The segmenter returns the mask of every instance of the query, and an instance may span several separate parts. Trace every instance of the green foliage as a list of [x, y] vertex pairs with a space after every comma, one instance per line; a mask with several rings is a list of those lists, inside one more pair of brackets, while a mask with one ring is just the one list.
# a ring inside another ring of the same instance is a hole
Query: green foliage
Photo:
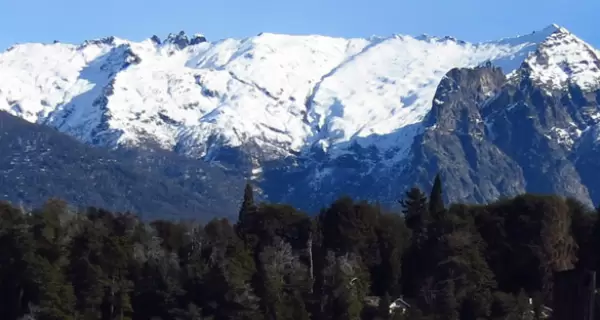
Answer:
[[437, 174], [434, 180], [429, 199], [429, 212], [433, 219], [440, 219], [440, 215], [442, 215], [444, 210], [444, 205], [442, 187], [441, 179], [439, 174]]
[[256, 218], [256, 211], [257, 209], [254, 200], [254, 196], [252, 187], [250, 183], [247, 183], [245, 189], [244, 188], [243, 200], [238, 216], [238, 222], [236, 226], [239, 237], [243, 239], [247, 242], [251, 242], [249, 233], [251, 229]]
[[67, 280], [65, 272], [68, 261], [65, 259], [66, 253], [66, 240], [61, 221], [66, 219], [67, 207], [66, 203], [56, 200], [49, 200], [39, 211], [35, 211], [31, 217], [31, 230], [36, 247], [36, 251], [28, 262], [29, 277], [33, 282], [33, 303], [39, 308], [35, 316], [41, 319], [76, 319], [74, 287]]
[[52, 264], [46, 259], [40, 256], [36, 256], [30, 263], [31, 273], [31, 278], [36, 289], [34, 302], [39, 309], [35, 316], [40, 319], [56, 320], [65, 319], [75, 319], [76, 312], [75, 309], [75, 298], [72, 285], [66, 281], [64, 274], [59, 266]]
[[251, 184], [247, 183], [244, 190], [243, 200], [241, 208], [238, 216], [238, 220], [242, 225], [245, 221], [245, 218], [249, 215], [250, 215], [256, 210], [254, 200], [253, 190]]
[[[551, 304], [552, 273], [579, 266], [598, 271], [600, 264], [596, 253], [600, 245], [600, 223], [596, 212], [571, 199], [549, 196], [524, 195], [485, 205], [443, 204], [440, 180], [437, 176], [429, 199], [417, 188], [411, 189], [401, 201], [403, 214], [383, 212], [379, 205], [344, 197], [337, 200], [315, 217], [311, 217], [290, 206], [281, 204], [255, 204], [250, 184], [246, 188], [237, 224], [233, 225], [226, 219], [215, 219], [203, 226], [194, 223], [159, 220], [143, 222], [133, 215], [116, 213], [96, 208], [76, 212], [63, 201], [52, 199], [33, 212], [23, 212], [7, 203], [0, 203], [0, 307], [4, 319], [13, 320], [29, 317], [37, 319], [132, 319], [190, 320], [195, 319], [270, 319], [321, 319], [514, 320], [533, 319], [545, 304]], [[405, 312], [398, 308], [390, 314], [389, 304], [401, 297], [411, 305]]]
[[379, 210], [375, 207], [364, 202], [356, 203], [350, 198], [345, 197], [336, 201], [319, 217], [323, 230], [324, 241], [323, 245], [327, 248], [341, 254], [353, 252], [355, 253], [364, 252], [370, 249], [370, 246], [374, 244], [376, 240], [376, 229], [378, 224]]
[[406, 224], [413, 232], [417, 232], [422, 230], [426, 227], [429, 220], [429, 215], [427, 198], [423, 192], [419, 188], [413, 187], [406, 194], [406, 198], [399, 201], [403, 208], [403, 212], [405, 216]]
[[402, 262], [403, 254], [410, 243], [410, 232], [407, 228], [401, 216], [393, 213], [389, 213], [380, 215], [379, 224], [377, 230], [378, 240], [378, 249], [381, 257], [381, 261], [377, 266], [372, 273], [372, 289], [376, 295], [392, 294], [397, 297], [401, 294], [402, 290], [401, 282], [402, 276]]

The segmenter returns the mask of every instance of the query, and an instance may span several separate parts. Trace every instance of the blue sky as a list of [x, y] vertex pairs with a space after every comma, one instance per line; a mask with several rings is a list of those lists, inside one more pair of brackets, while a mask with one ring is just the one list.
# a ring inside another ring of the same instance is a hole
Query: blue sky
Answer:
[[210, 41], [230, 37], [246, 37], [262, 32], [301, 34], [319, 34], [348, 37], [384, 36], [396, 33], [415, 35], [424, 33], [441, 36], [448, 35], [467, 41], [481, 41], [522, 34], [541, 29], [551, 23], [560, 24], [595, 46], [600, 48], [600, 31], [598, 27], [599, 0], [512, 0], [496, 1], [474, 0], [312, 0], [214, 0], [209, 2], [198, 0], [104, 0], [100, 1], [78, 0], [0, 0], [0, 49], [4, 49], [15, 43], [30, 42], [50, 42], [54, 40], [65, 42], [79, 43], [85, 40], [111, 35], [133, 40], [141, 40], [156, 34], [163, 39], [170, 32], [204, 33]]

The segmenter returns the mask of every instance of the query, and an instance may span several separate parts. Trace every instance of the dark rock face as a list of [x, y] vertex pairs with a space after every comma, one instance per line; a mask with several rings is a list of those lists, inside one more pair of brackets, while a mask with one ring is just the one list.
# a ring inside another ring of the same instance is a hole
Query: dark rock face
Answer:
[[202, 43], [207, 42], [207, 38], [201, 35], [196, 35], [192, 37], [189, 43], [190, 45], [194, 45]]
[[114, 45], [115, 41], [115, 37], [114, 36], [111, 36], [102, 38], [99, 39], [87, 40], [80, 46], [83, 47], [90, 45], [103, 45], [101, 44], [110, 45]]
[[260, 186], [269, 200], [287, 202], [314, 213], [341, 195], [376, 201], [387, 207], [394, 207], [407, 189], [416, 185], [428, 191], [435, 176], [439, 172], [445, 185], [444, 194], [446, 201], [482, 203], [527, 192], [534, 193], [550, 193], [573, 197], [588, 205], [600, 204], [600, 179], [596, 178], [600, 169], [600, 106], [600, 91], [585, 91], [573, 84], [562, 90], [552, 89], [531, 81], [529, 66], [525, 64], [509, 79], [497, 68], [488, 64], [472, 69], [453, 69], [441, 80], [432, 103], [432, 109], [423, 122], [405, 130], [419, 130], [407, 157], [403, 160], [389, 165], [393, 155], [383, 154], [376, 149], [352, 146], [346, 155], [333, 159], [318, 150], [294, 159], [263, 166], [264, 172]]
[[160, 45], [162, 43], [160, 38], [156, 35], [154, 35], [151, 37], [151, 41], [158, 45]]
[[600, 201], [600, 181], [599, 177], [600, 169], [600, 144], [597, 140], [600, 135], [600, 127], [594, 126], [583, 133], [583, 134], [577, 146], [577, 149], [572, 156], [572, 160], [576, 168], [580, 175], [582, 183], [587, 186], [591, 198], [597, 206]]
[[163, 42], [158, 36], [154, 35], [150, 38], [152, 42], [156, 45], [167, 44], [171, 44], [175, 45], [179, 49], [183, 49], [189, 46], [195, 45], [207, 42], [207, 40], [205, 36], [197, 34], [189, 38], [183, 30], [175, 34], [170, 33]]
[[182, 49], [188, 46], [190, 43], [188, 38], [184, 31], [180, 31], [179, 33], [175, 34], [169, 34], [167, 38], [164, 42], [165, 43], [169, 43], [174, 44], [177, 48]]
[[571, 131], [573, 126], [581, 116], [579, 109], [574, 108], [573, 102], [569, 94], [560, 92], [550, 93], [540, 87], [532, 85], [528, 78], [524, 78], [517, 84], [508, 84], [500, 95], [485, 107], [489, 114], [487, 118], [494, 136], [493, 142], [521, 166], [527, 185], [526, 191], [537, 193], [555, 193], [575, 197], [591, 205], [588, 189], [582, 182], [580, 176], [573, 163], [569, 160], [571, 152], [570, 142], [561, 143], [559, 137], [563, 132]]
[[482, 106], [499, 93], [506, 80], [500, 69], [489, 66], [472, 69], [453, 69], [442, 80], [436, 92], [431, 111], [424, 123], [425, 127], [424, 133], [416, 138], [412, 147], [412, 160], [406, 181], [408, 185], [428, 186], [437, 172], [441, 172], [445, 185], [452, 186], [445, 191], [446, 200], [477, 202], [481, 202], [504, 195], [514, 195], [525, 191], [526, 185], [522, 170], [519, 165], [490, 140], [486, 131], [486, 120], [482, 115]]
[[471, 69], [456, 69], [449, 72], [439, 85], [431, 112], [425, 122], [426, 131], [414, 141], [411, 168], [414, 173], [407, 181], [420, 185], [427, 185], [437, 171], [441, 172], [446, 185], [453, 186], [446, 191], [447, 200], [477, 202], [491, 201], [501, 196], [509, 196], [524, 192], [541, 193], [553, 193], [574, 197], [589, 205], [600, 202], [600, 193], [587, 191], [599, 188], [586, 176], [597, 169], [596, 161], [587, 160], [599, 156], [595, 142], [580, 133], [595, 126], [598, 109], [597, 92], [584, 92], [573, 84], [565, 91], [554, 91], [532, 82], [528, 75], [528, 66], [524, 65], [509, 82], [499, 69], [488, 66]]

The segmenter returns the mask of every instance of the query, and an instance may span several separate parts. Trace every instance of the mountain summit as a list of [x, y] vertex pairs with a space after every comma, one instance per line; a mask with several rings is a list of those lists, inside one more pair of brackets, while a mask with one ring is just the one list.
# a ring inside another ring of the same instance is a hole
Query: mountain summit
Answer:
[[[561, 152], [561, 157], [572, 169], [557, 168], [555, 184], [567, 175], [573, 180], [566, 194], [576, 193], [585, 202], [600, 200], [590, 196], [575, 163], [580, 150], [595, 151], [594, 144], [584, 146], [579, 142], [594, 129], [598, 102], [594, 99], [600, 80], [598, 52], [561, 26], [552, 25], [529, 35], [471, 44], [450, 37], [400, 36], [346, 39], [314, 35], [298, 36], [263, 33], [254, 37], [208, 42], [201, 34], [190, 38], [184, 33], [170, 34], [164, 41], [156, 37], [137, 43], [112, 37], [80, 44], [17, 44], [0, 55], [0, 109], [32, 122], [51, 126], [86, 143], [111, 148], [131, 147], [164, 149], [229, 168], [255, 180], [265, 196], [274, 201], [289, 201], [310, 210], [343, 193], [393, 204], [408, 185], [419, 184], [425, 187], [438, 170], [445, 179], [461, 175], [463, 189], [446, 192], [449, 200], [486, 201], [501, 196], [536, 189], [540, 182], [528, 179], [523, 165], [501, 139], [513, 139], [497, 133], [501, 116], [526, 105], [530, 112], [513, 116], [515, 121], [535, 116], [539, 124], [527, 134], [545, 141], [549, 148], [530, 152]], [[461, 149], [445, 150], [439, 142], [455, 135]], [[495, 160], [501, 162], [505, 172], [493, 172]], [[520, 180], [502, 187], [501, 177]], [[477, 149], [467, 139], [479, 139], [483, 149]], [[308, 203], [296, 203], [300, 198], [315, 200]], [[484, 161], [491, 172], [481, 173]], [[454, 151], [452, 165], [445, 162]], [[557, 109], [562, 116], [551, 121]]]

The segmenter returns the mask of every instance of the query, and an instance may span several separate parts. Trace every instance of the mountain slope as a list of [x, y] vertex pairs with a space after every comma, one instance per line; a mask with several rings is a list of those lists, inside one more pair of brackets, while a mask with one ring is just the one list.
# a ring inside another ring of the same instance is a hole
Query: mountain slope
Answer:
[[138, 144], [149, 139], [168, 149], [180, 144], [188, 145], [184, 153], [211, 159], [209, 137], [216, 135], [228, 146], [236, 147], [251, 140], [284, 156], [317, 143], [328, 149], [338, 146], [343, 149], [346, 144], [375, 134], [382, 135], [419, 121], [428, 110], [439, 79], [452, 67], [473, 66], [487, 60], [499, 61], [508, 73], [518, 67], [524, 54], [530, 51], [557, 27], [548, 27], [538, 34], [497, 42], [470, 44], [447, 38], [394, 36], [387, 38], [359, 39], [340, 39], [317, 36], [293, 36], [265, 34], [242, 40], [228, 39], [214, 43], [202, 42], [187, 46], [184, 34], [169, 36], [169, 41], [159, 44], [153, 39], [138, 43], [112, 38], [90, 41], [78, 46], [59, 43], [16, 45], [0, 56], [0, 71], [5, 76], [0, 84], [0, 108], [33, 122], [47, 123], [86, 142], [97, 144]]
[[165, 216], [206, 220], [216, 216], [235, 217], [243, 182], [201, 162], [158, 152], [112, 151], [88, 146], [50, 128], [29, 123], [0, 111], [0, 186], [0, 200], [8, 200], [16, 204], [31, 206], [39, 205], [50, 197], [59, 197], [75, 205], [94, 206], [123, 211], [127, 210], [142, 214], [146, 218]]
[[415, 155], [411, 164], [413, 181], [417, 184], [432, 180], [432, 166], [444, 173], [447, 183], [458, 187], [448, 191], [450, 198], [481, 202], [501, 196], [509, 196], [524, 192], [555, 193], [573, 197], [589, 205], [600, 202], [599, 186], [594, 177], [597, 172], [600, 110], [600, 61], [595, 50], [563, 28], [549, 37], [534, 53], [525, 60], [520, 68], [507, 78], [500, 69], [490, 65], [474, 69], [453, 69], [442, 79], [433, 102], [433, 107], [425, 123], [425, 132], [416, 139], [412, 149]]
[[[598, 52], [563, 28], [553, 25], [532, 34], [482, 43], [469, 43], [452, 38], [395, 36], [358, 39], [262, 34], [246, 39], [227, 39], [210, 43], [202, 36], [187, 37], [184, 33], [172, 34], [163, 42], [156, 37], [138, 43], [112, 37], [78, 44], [18, 44], [0, 56], [0, 103], [0, 109], [27, 120], [49, 125], [86, 143], [99, 146], [162, 149], [221, 165], [256, 181], [264, 195], [272, 201], [286, 201], [313, 211], [342, 193], [392, 204], [410, 184], [427, 186], [437, 171], [447, 171], [448, 179], [462, 186], [448, 196], [453, 200], [487, 201], [501, 195], [537, 189], [539, 175], [554, 175], [547, 182], [555, 190], [576, 193], [589, 202], [588, 194], [576, 174], [585, 159], [574, 160], [579, 154], [568, 149], [576, 147], [593, 155], [595, 147], [579, 147], [579, 140], [595, 113], [569, 112], [577, 119], [561, 119], [561, 126], [536, 126], [522, 133], [537, 142], [511, 149], [512, 143], [523, 142], [506, 132], [487, 132], [489, 121], [479, 109], [489, 110], [488, 100], [497, 101], [494, 110], [506, 109], [527, 99], [536, 105], [538, 91], [547, 96], [542, 105], [566, 97], [574, 104], [585, 104], [600, 80]], [[528, 165], [534, 168], [546, 160], [545, 153], [560, 150], [552, 160], [571, 164], [536, 174], [523, 168], [527, 159], [517, 159], [521, 151], [538, 160]], [[491, 74], [478, 69], [475, 76], [464, 70], [488, 63], [499, 68]], [[453, 88], [452, 80], [467, 76], [466, 88]], [[543, 123], [557, 110], [550, 109], [537, 115]], [[440, 131], [464, 132], [463, 136], [447, 136]], [[457, 111], [440, 112], [440, 104]], [[510, 99], [493, 98], [509, 91]], [[529, 94], [522, 86], [539, 88]], [[553, 104], [555, 109], [567, 107], [563, 102]], [[511, 131], [524, 128], [506, 125]], [[595, 104], [580, 108], [595, 110]], [[450, 157], [455, 164], [443, 162]], [[449, 97], [441, 97], [445, 89]]]

